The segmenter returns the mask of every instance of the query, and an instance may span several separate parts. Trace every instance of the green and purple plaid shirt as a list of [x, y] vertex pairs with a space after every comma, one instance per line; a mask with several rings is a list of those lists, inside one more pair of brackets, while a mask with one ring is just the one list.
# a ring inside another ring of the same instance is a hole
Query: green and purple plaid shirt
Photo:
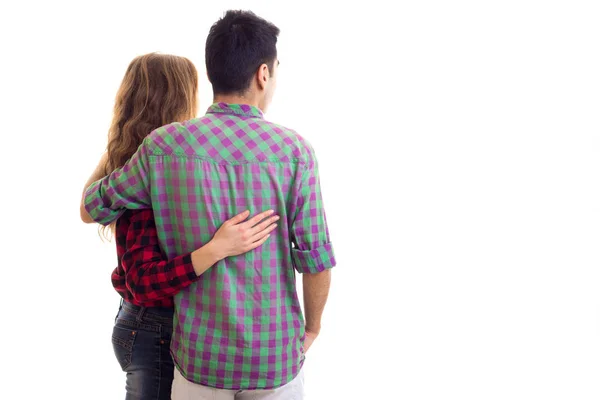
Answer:
[[316, 273], [335, 266], [335, 262], [322, 202], [316, 157], [309, 143], [293, 131], [266, 121], [259, 109], [250, 106], [219, 103], [211, 106], [204, 117], [162, 127], [151, 133], [126, 165], [87, 188], [84, 206], [95, 221], [107, 225], [128, 209], [152, 208], [161, 246], [169, 258], [192, 251], [208, 242], [224, 221], [247, 209], [253, 214], [272, 208], [281, 218], [277, 229], [264, 245], [248, 253], [223, 260], [205, 272], [198, 281], [175, 296], [175, 326], [171, 348], [177, 367], [188, 380], [211, 387], [231, 389], [267, 389], [282, 386], [295, 378], [303, 363], [304, 320], [296, 291], [295, 269], [301, 273]]

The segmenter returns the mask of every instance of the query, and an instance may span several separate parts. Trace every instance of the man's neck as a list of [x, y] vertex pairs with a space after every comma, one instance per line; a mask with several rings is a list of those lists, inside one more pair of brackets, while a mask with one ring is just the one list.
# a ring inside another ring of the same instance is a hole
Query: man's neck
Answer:
[[217, 103], [240, 104], [244, 104], [253, 106], [259, 108], [259, 103], [258, 99], [254, 96], [228, 95], [215, 95], [212, 103]]

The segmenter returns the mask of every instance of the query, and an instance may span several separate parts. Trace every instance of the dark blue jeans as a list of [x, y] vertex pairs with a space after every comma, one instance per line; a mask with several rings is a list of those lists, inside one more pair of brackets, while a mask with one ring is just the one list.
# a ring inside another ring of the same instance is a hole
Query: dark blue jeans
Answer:
[[126, 374], [126, 400], [170, 400], [174, 366], [169, 347], [173, 328], [173, 309], [165, 308], [153, 308], [139, 307], [127, 302], [122, 302], [113, 330], [112, 341], [115, 355], [123, 370]]

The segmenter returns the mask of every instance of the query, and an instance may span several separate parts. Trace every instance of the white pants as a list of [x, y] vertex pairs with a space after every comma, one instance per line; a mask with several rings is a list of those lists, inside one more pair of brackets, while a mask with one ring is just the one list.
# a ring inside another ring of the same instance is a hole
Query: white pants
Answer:
[[304, 397], [304, 379], [303, 368], [299, 373], [292, 381], [276, 389], [264, 390], [238, 390], [218, 389], [193, 383], [185, 379], [175, 367], [172, 389], [171, 400], [302, 400]]

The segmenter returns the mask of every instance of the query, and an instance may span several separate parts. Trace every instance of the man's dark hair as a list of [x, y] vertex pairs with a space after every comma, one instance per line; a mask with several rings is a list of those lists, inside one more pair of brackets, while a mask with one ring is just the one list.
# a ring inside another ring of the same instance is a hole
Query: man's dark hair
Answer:
[[259, 17], [250, 11], [237, 11], [230, 10], [210, 28], [206, 43], [205, 56], [208, 77], [213, 87], [214, 94], [241, 94], [249, 88], [251, 80], [260, 65], [266, 64], [271, 71], [277, 56], [276, 43], [280, 30], [273, 24]]

